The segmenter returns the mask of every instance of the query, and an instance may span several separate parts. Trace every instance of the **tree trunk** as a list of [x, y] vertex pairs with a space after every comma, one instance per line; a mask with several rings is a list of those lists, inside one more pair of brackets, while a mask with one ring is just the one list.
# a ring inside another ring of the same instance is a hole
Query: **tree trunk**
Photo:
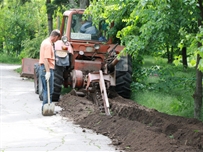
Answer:
[[167, 52], [167, 56], [168, 62], [169, 64], [169, 60], [170, 56], [169, 53], [170, 55], [169, 46], [167, 44], [166, 48]]
[[196, 87], [194, 95], [193, 94], [194, 100], [194, 118], [200, 119], [201, 114], [202, 100], [202, 72], [198, 69], [198, 65], [201, 58], [199, 54], [197, 56], [196, 74]]
[[89, 5], [89, 0], [80, 0], [80, 8], [84, 9], [88, 7]]
[[4, 41], [0, 42], [0, 53], [3, 53], [3, 42]]
[[173, 61], [173, 45], [171, 48], [171, 52], [168, 45], [167, 47], [167, 52], [168, 62], [170, 65]]
[[188, 67], [187, 60], [187, 49], [188, 48], [184, 47], [182, 49], [182, 55], [183, 67], [186, 68]]
[[173, 63], [174, 59], [174, 47], [172, 45], [171, 50], [170, 59], [170, 63]]
[[49, 35], [53, 29], [53, 16], [52, 18], [53, 13], [49, 6], [51, 6], [51, 0], [46, 0], [47, 13], [48, 21], [48, 27]]
[[48, 16], [48, 27], [49, 35], [52, 31], [53, 29], [53, 21], [52, 14], [49, 13]]
[[[200, 119], [201, 114], [202, 100], [202, 72], [198, 69], [198, 65], [201, 58], [199, 54], [197, 56], [196, 72], [196, 87], [194, 95], [193, 94], [194, 100], [194, 117], [198, 119]], [[202, 0], [198, 0], [199, 7], [197, 8], [201, 11], [200, 12], [201, 19], [198, 20], [198, 27], [202, 25], [203, 15], [203, 11]], [[198, 43], [198, 47], [202, 46], [202, 44], [200, 43]]]

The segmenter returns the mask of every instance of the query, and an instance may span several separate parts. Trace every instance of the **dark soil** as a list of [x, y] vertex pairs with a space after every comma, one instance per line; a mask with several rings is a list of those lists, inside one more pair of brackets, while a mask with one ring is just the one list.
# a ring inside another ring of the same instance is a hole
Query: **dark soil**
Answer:
[[109, 137], [112, 141], [112, 144], [116, 146], [120, 151], [133, 152], [141, 152], [139, 151], [151, 152], [203, 152], [203, 123], [195, 119], [186, 118], [164, 114], [154, 110], [141, 106], [130, 100], [120, 97], [116, 97], [112, 99], [109, 99], [110, 105], [111, 106], [110, 110], [112, 114], [111, 116], [107, 116], [103, 113], [100, 112], [98, 107], [89, 100], [84, 97], [80, 97], [69, 94], [65, 94], [57, 104], [63, 108], [61, 115], [68, 118], [73, 120], [77, 124], [78, 124], [83, 128], [87, 128], [93, 130], [97, 133], [99, 133]]

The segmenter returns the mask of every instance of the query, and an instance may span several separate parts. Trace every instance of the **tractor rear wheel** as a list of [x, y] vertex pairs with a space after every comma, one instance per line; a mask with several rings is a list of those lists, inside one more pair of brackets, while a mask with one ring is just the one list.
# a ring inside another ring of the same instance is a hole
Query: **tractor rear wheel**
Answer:
[[58, 101], [60, 97], [62, 86], [64, 80], [63, 75], [65, 68], [65, 67], [55, 65], [54, 74], [54, 91], [52, 95], [52, 100], [54, 101]]
[[35, 63], [37, 64], [34, 64], [34, 85], [35, 93], [38, 94], [39, 94], [39, 82], [38, 84], [39, 80], [39, 63]]
[[34, 64], [34, 83], [35, 93], [38, 94], [39, 94], [39, 98], [42, 102], [43, 100], [43, 89], [42, 91], [43, 87], [42, 89], [42, 84], [39, 74], [39, 63], [35, 63], [37, 64]]
[[132, 60], [130, 56], [129, 57], [128, 55], [127, 60], [124, 60], [120, 59], [122, 60], [121, 64], [124, 65], [126, 64], [127, 65], [127, 69], [125, 71], [117, 70], [116, 71], [116, 84], [115, 91], [121, 96], [128, 99], [131, 97], [131, 89], [130, 85], [131, 87], [132, 77]]

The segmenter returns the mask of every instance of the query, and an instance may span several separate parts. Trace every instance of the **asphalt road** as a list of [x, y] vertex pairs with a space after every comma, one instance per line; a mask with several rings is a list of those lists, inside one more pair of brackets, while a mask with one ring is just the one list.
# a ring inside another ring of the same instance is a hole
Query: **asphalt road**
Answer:
[[[84, 129], [87, 131], [83, 133], [83, 129], [78, 126], [73, 124], [73, 122], [67, 119], [62, 117], [58, 114], [53, 116], [47, 116], [45, 117], [41, 115], [41, 107], [42, 103], [34, 92], [34, 82], [28, 79], [24, 79], [17, 73], [13, 70], [20, 67], [19, 65], [14, 65], [0, 64], [0, 152], [19, 151], [39, 151], [44, 152], [59, 151], [63, 151], [67, 152], [76, 151], [86, 152], [90, 151], [97, 152], [97, 151], [108, 152], [116, 151], [114, 146], [109, 145], [111, 142], [111, 140], [105, 136], [97, 134], [90, 130]], [[56, 107], [55, 111], [60, 111], [60, 107]]]

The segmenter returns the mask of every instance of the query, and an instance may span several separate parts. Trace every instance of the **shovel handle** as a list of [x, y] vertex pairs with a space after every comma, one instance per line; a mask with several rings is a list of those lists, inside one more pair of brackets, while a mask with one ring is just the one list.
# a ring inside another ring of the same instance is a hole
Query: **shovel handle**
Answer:
[[50, 92], [49, 79], [47, 82], [47, 92], [48, 100], [48, 104], [50, 104]]

